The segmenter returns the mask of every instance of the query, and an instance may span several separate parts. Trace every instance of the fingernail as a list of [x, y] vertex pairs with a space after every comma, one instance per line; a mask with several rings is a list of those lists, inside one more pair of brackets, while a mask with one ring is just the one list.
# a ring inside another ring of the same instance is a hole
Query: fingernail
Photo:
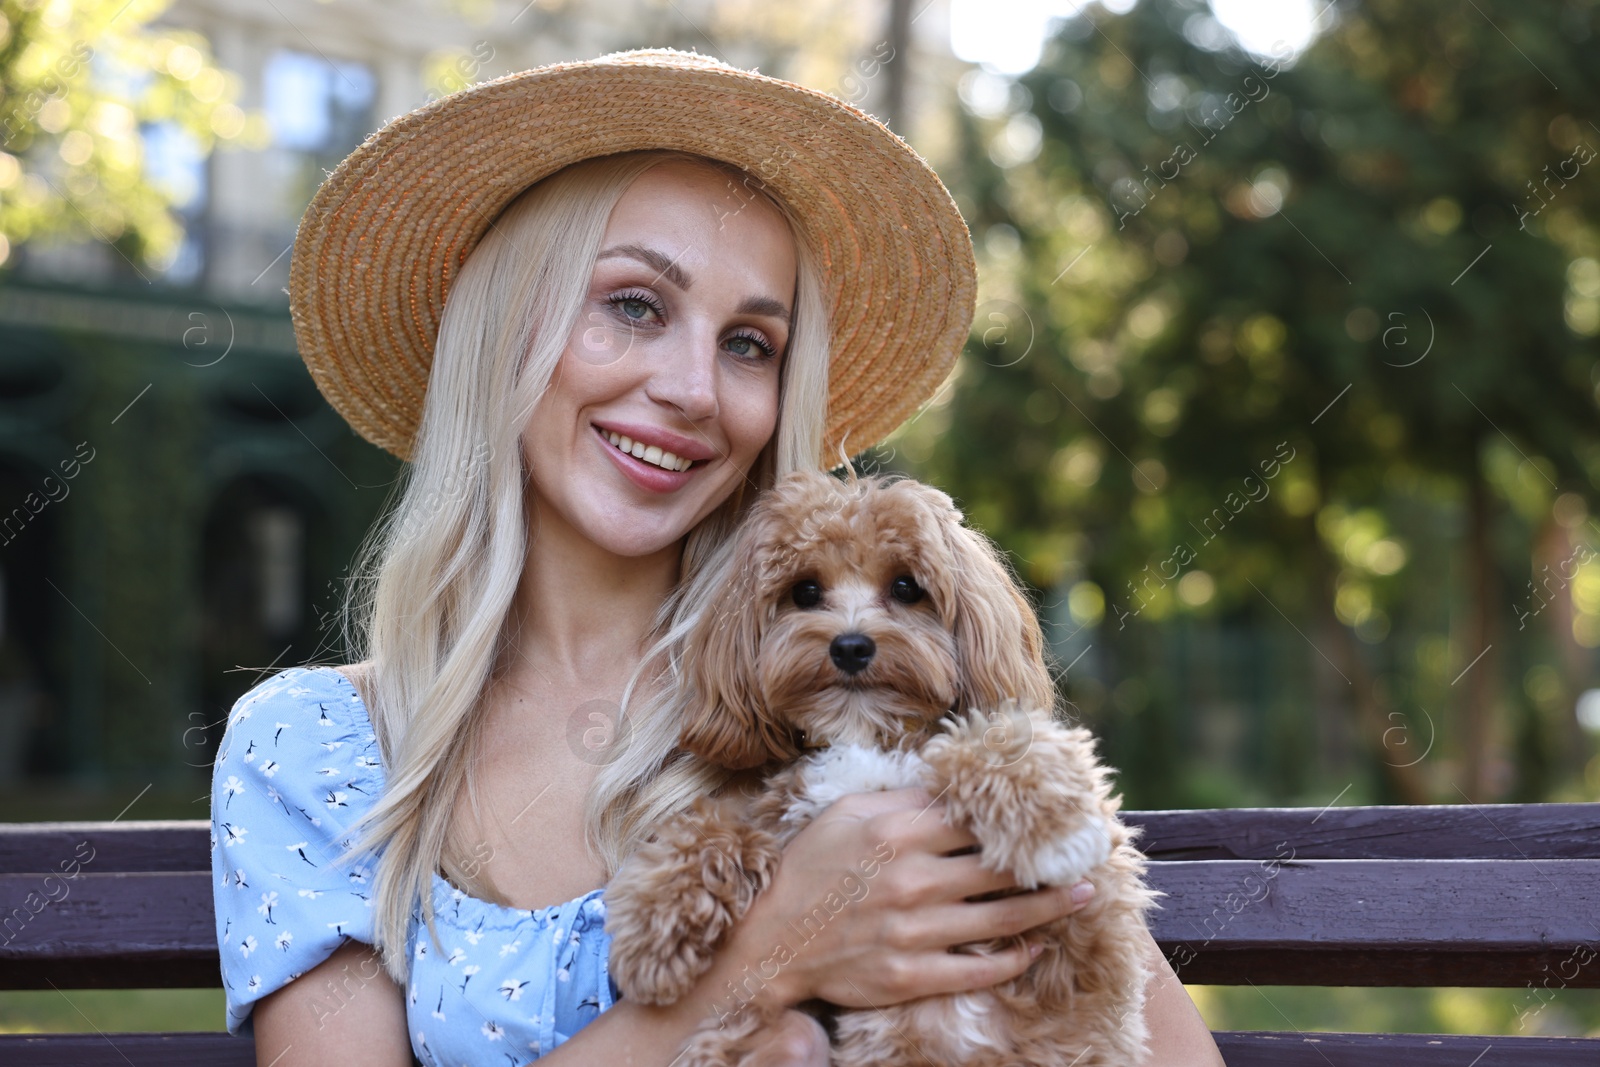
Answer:
[[1079, 905], [1087, 903], [1095, 893], [1095, 887], [1093, 883], [1085, 881], [1074, 885], [1071, 890], [1071, 899], [1074, 904]]
[[1034, 944], [1030, 946], [1029, 951], [1030, 958], [1036, 958], [1043, 952], [1043, 946], [1038, 944]]

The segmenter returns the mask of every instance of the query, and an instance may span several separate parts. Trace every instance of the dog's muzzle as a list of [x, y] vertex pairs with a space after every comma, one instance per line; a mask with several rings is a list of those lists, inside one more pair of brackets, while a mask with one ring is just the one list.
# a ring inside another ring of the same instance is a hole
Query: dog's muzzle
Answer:
[[847, 674], [854, 675], [865, 669], [870, 663], [876, 651], [875, 642], [868, 635], [856, 632], [837, 635], [830, 644], [829, 651], [831, 660], [839, 669]]

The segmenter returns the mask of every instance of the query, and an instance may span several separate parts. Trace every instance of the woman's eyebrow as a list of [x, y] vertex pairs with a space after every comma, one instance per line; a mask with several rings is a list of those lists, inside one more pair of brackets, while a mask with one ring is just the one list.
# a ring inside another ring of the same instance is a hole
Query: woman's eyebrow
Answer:
[[692, 279], [670, 258], [658, 250], [636, 244], [624, 244], [602, 251], [597, 255], [597, 261], [617, 257], [626, 257], [635, 259], [655, 269], [659, 276], [664, 276], [681, 290], [688, 290], [692, 284]]
[[[597, 261], [612, 258], [623, 257], [632, 258], [656, 270], [659, 277], [665, 277], [679, 289], [686, 290], [691, 288], [692, 280], [675, 261], [658, 250], [636, 244], [624, 244], [601, 251], [597, 256]], [[792, 321], [789, 307], [773, 297], [749, 297], [740, 303], [735, 313], [768, 316], [781, 319], [786, 325]]]
[[790, 310], [780, 301], [770, 297], [749, 297], [742, 301], [736, 310], [736, 314], [742, 314], [768, 316], [781, 319], [787, 326], [791, 319]]

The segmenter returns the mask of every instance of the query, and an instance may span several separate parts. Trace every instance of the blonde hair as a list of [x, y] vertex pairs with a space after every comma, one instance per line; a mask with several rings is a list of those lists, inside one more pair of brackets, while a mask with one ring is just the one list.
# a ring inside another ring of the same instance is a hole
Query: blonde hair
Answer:
[[[745, 181], [745, 173], [729, 164], [673, 150], [619, 153], [574, 164], [528, 188], [501, 213], [454, 279], [443, 313], [421, 423], [397, 502], [364, 541], [342, 614], [349, 657], [370, 662], [362, 686], [386, 771], [386, 789], [356, 826], [359, 834], [347, 857], [381, 850], [376, 867], [373, 936], [390, 976], [404, 984], [410, 961], [405, 945], [416, 902], [437, 944], [432, 902], [434, 872], [442, 869], [459, 887], [477, 884], [449, 830], [461, 791], [475, 800], [470, 760], [480, 740], [486, 690], [511, 657], [510, 611], [524, 568], [528, 538], [521, 432], [551, 380], [581, 309], [611, 210], [642, 173], [668, 160], [693, 161]], [[586, 811], [586, 837], [609, 877], [640, 835], [665, 816], [725, 783], [726, 773], [678, 750], [677, 674], [682, 639], [709, 602], [732, 556], [732, 536], [753, 495], [741, 487], [685, 537], [677, 585], [653, 618], [649, 647], [627, 683], [621, 705], [628, 741], [598, 775]], [[750, 483], [764, 489], [790, 470], [819, 468], [828, 392], [829, 323], [818, 263], [793, 212], [779, 200], [762, 193], [788, 222], [796, 245], [797, 279], [793, 322], [780, 376], [780, 406], [775, 432], [749, 472]]]

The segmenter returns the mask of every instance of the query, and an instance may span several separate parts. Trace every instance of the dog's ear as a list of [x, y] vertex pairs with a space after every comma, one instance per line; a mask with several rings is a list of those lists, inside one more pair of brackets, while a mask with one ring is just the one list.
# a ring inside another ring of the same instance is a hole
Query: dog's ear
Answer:
[[684, 651], [686, 678], [680, 746], [713, 763], [732, 770], [759, 766], [771, 759], [788, 760], [800, 754], [790, 731], [771, 717], [760, 689], [757, 665], [764, 630], [775, 611], [765, 588], [768, 568], [763, 566], [765, 515], [753, 513], [746, 523], [718, 593], [688, 636]]
[[993, 712], [1009, 697], [1031, 707], [1054, 708], [1055, 686], [1043, 657], [1044, 637], [1036, 616], [995, 545], [981, 533], [964, 525], [954, 507], [943, 523], [944, 542], [951, 559], [953, 578], [946, 593], [949, 602], [942, 606], [956, 641], [959, 673], [958, 709]]

